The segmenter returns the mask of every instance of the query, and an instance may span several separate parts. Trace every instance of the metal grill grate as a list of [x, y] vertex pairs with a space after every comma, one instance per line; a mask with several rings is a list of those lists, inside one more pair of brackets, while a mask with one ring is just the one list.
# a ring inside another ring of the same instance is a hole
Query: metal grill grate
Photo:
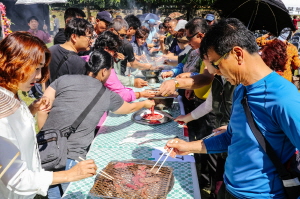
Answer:
[[[103, 171], [104, 171], [114, 178], [113, 180], [109, 180], [101, 175], [97, 175], [94, 185], [90, 191], [90, 195], [106, 198], [138, 199], [165, 199], [172, 186], [171, 180], [173, 180], [173, 173], [171, 167], [162, 167], [157, 175], [155, 173], [158, 167], [154, 168], [151, 173], [150, 170], [153, 165], [146, 164], [142, 164], [123, 162], [110, 162]], [[121, 168], [115, 168], [115, 165], [120, 164], [121, 163]], [[126, 166], [127, 163], [131, 166]], [[124, 164], [122, 168], [122, 163]]]

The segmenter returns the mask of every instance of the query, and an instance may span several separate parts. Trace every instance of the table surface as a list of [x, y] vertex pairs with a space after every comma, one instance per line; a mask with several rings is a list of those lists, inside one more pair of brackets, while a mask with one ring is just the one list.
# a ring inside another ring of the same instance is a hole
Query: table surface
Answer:
[[[131, 159], [136, 159], [151, 160], [153, 147], [163, 147], [168, 140], [176, 136], [187, 141], [187, 138], [183, 136], [183, 128], [177, 123], [172, 121], [165, 124], [153, 126], [144, 125], [133, 122], [131, 119], [132, 114], [124, 115], [118, 115], [110, 113], [100, 129], [98, 135], [91, 144], [91, 148], [87, 155], [87, 159], [92, 159], [96, 162], [98, 169], [102, 169], [111, 161], [115, 160], [119, 161]], [[174, 170], [175, 183], [173, 188], [169, 193], [167, 197], [169, 199], [191, 199], [195, 198], [200, 199], [200, 191], [195, 167], [195, 163], [170, 162], [166, 162], [164, 165], [172, 167]], [[74, 199], [91, 198], [95, 198], [88, 194], [93, 185], [95, 177], [91, 177], [83, 180], [71, 183], [63, 196], [66, 199], [70, 198]], [[171, 110], [167, 111], [175, 117], [180, 115], [179, 105], [175, 101], [174, 106]]]

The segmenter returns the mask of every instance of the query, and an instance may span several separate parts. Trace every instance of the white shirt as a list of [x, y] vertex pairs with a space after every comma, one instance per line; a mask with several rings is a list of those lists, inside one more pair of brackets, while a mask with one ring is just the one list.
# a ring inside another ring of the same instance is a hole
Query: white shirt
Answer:
[[[195, 109], [191, 112], [191, 117], [192, 115], [193, 119], [197, 119], [205, 115], [213, 110], [212, 104], [213, 100], [212, 94], [211, 91], [213, 89], [211, 89], [207, 98], [206, 101], [201, 104]], [[224, 85], [226, 81], [223, 77], [222, 75], [222, 79], [223, 85]]]
[[192, 115], [193, 119], [197, 119], [204, 116], [205, 115], [212, 111], [212, 99], [213, 101], [212, 96], [211, 91], [210, 91], [208, 96], [206, 100], [195, 109], [191, 112], [191, 117]]
[[[36, 139], [35, 124], [34, 119], [27, 106], [22, 100], [20, 107], [12, 114], [6, 117], [0, 119], [0, 136], [9, 139], [18, 149], [21, 153], [19, 158], [23, 161], [21, 168], [17, 171], [13, 171], [8, 170], [0, 180], [0, 199], [26, 199], [33, 198], [37, 194], [45, 196], [49, 187], [53, 180], [53, 172], [46, 171], [42, 169]], [[1, 87], [0, 86], [0, 91], [13, 98], [15, 94]], [[0, 150], [0, 164], [1, 162], [1, 157], [5, 157], [6, 153]]]

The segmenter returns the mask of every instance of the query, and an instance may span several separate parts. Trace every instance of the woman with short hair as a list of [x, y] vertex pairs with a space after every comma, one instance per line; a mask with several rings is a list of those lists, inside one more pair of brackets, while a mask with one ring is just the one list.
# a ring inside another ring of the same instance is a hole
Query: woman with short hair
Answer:
[[[15, 198], [22, 199], [33, 198], [37, 194], [46, 196], [49, 185], [80, 180], [95, 175], [97, 168], [93, 160], [87, 160], [81, 162], [68, 171], [53, 172], [42, 169], [36, 138], [35, 125], [33, 115], [38, 111], [48, 111], [50, 107], [49, 99], [45, 97], [35, 101], [28, 107], [18, 96], [18, 90], [29, 91], [35, 83], [43, 83], [48, 79], [49, 75], [48, 67], [51, 55], [45, 44], [41, 40], [27, 32], [14, 32], [1, 41], [0, 46], [0, 139], [2, 144], [8, 140], [9, 144], [20, 151], [20, 156], [17, 161], [18, 167], [13, 169], [8, 169], [4, 174], [0, 180], [0, 198]], [[14, 157], [8, 157], [8, 153], [1, 152], [0, 159], [0, 164], [4, 167], [3, 162], [8, 159], [12, 159]], [[7, 148], [7, 152], [13, 149]]]

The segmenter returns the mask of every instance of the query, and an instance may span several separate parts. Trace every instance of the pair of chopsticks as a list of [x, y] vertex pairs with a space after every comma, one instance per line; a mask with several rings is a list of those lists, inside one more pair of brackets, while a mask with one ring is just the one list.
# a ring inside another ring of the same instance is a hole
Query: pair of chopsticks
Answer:
[[[8, 164], [3, 170], [0, 174], [0, 179], [8, 169], [13, 163], [20, 154], [20, 152], [17, 152], [16, 154]], [[0, 165], [0, 170], [2, 167], [2, 165]]]
[[[163, 156], [165, 156], [166, 153], [168, 153], [166, 157], [156, 172], [157, 174], [165, 162], [166, 161], [173, 150], [173, 149], [172, 147], [169, 153], [167, 151], [163, 153], [162, 153], [160, 157], [154, 165], [150, 170], [151, 172], [153, 170]], [[174, 140], [172, 140], [171, 142], [172, 144]], [[174, 142], [177, 143], [178, 143], [178, 141]]]
[[[101, 175], [106, 178], [110, 180], [113, 180], [115, 178], [111, 176], [107, 173], [101, 170], [98, 172], [96, 173], [100, 175]], [[79, 156], [78, 158], [82, 161], [84, 161], [84, 159], [83, 158]], [[80, 161], [75, 160], [76, 163], [77, 161], [77, 163]]]
[[214, 136], [215, 134], [220, 132], [221, 131], [218, 131], [214, 132], [211, 134], [202, 138], [202, 140], [204, 140]]

